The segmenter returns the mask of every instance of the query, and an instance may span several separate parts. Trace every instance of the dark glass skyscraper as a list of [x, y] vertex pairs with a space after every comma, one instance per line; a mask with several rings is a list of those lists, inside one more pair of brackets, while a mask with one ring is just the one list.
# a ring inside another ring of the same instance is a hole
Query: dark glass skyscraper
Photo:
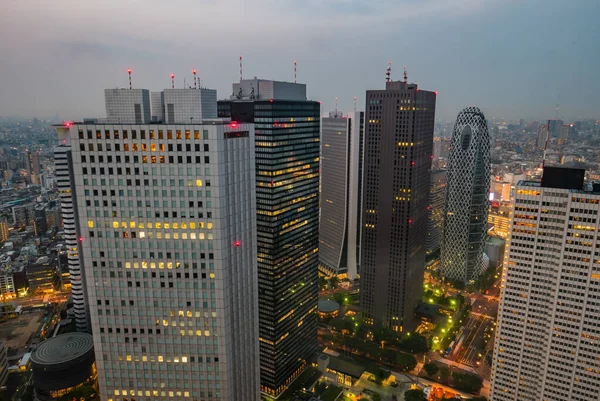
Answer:
[[256, 134], [256, 179], [259, 292], [259, 311], [261, 374], [261, 391], [271, 395], [279, 395], [306, 366], [317, 345], [317, 304], [319, 197], [319, 132], [320, 103], [306, 100], [306, 85], [253, 79], [233, 84], [233, 95], [229, 101], [220, 101], [218, 105], [219, 117], [229, 117], [236, 122], [254, 122]]
[[422, 296], [428, 219], [428, 207], [436, 98], [435, 92], [419, 90], [416, 84], [401, 82], [387, 82], [385, 90], [367, 90], [366, 99], [363, 192], [363, 229], [361, 245], [361, 304], [366, 318], [373, 324], [388, 327], [396, 331], [411, 330], [415, 327], [414, 310]]

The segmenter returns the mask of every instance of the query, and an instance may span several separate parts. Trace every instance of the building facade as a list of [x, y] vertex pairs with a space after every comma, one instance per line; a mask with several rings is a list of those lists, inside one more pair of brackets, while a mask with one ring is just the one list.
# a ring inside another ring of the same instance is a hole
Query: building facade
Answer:
[[260, 334], [261, 390], [268, 395], [279, 395], [304, 370], [317, 347], [318, 246], [319, 203], [320, 103], [306, 100], [306, 85], [257, 79], [250, 79], [233, 84], [233, 94], [230, 100], [218, 102], [219, 117], [230, 118], [237, 123], [254, 122], [256, 131], [256, 179]]
[[72, 162], [69, 127], [58, 129], [59, 145], [54, 149], [56, 180], [60, 199], [65, 242], [68, 261], [68, 268], [76, 327], [78, 332], [87, 332], [91, 330], [89, 319], [89, 309], [86, 298], [84, 279], [80, 257], [79, 229], [76, 223], [78, 218], [76, 188], [70, 184], [73, 182], [72, 170], [70, 166]]
[[76, 203], [81, 259], [83, 264], [98, 373], [99, 392], [105, 400], [195, 399], [208, 400], [259, 399], [258, 306], [254, 130], [253, 124], [201, 123], [191, 124], [76, 124], [59, 128], [69, 138], [71, 153], [72, 187], [77, 188]]
[[372, 324], [384, 326], [399, 331], [411, 331], [416, 325], [414, 311], [422, 296], [422, 284], [425, 265], [430, 181], [436, 97], [436, 93], [418, 89], [417, 85], [403, 82], [387, 82], [385, 90], [370, 90], [366, 93], [362, 222], [361, 259], [361, 304], [365, 318]]
[[488, 201], [490, 182], [490, 139], [486, 120], [481, 110], [475, 107], [469, 107], [459, 112], [452, 136], [452, 146], [448, 161], [447, 184], [444, 211], [445, 218], [441, 254], [441, 263], [442, 273], [446, 277], [466, 284], [476, 280], [484, 267], [483, 254], [487, 233]]
[[434, 256], [439, 254], [441, 242], [443, 234], [444, 212], [444, 202], [447, 182], [446, 181], [447, 170], [437, 170], [431, 172], [430, 195], [430, 199], [428, 209], [429, 216], [427, 237], [426, 244], [426, 252], [428, 256]]
[[598, 217], [598, 206], [600, 202], [600, 187], [586, 188], [583, 184], [584, 170], [545, 167], [542, 182], [522, 181], [516, 186], [515, 205], [507, 261], [502, 279], [502, 289], [493, 361], [491, 399], [495, 401], [517, 401], [568, 400], [581, 401], [600, 400], [600, 369], [598, 358], [600, 351], [600, 315], [598, 307], [600, 300], [600, 255], [596, 244], [600, 244]]
[[353, 280], [357, 277], [360, 258], [360, 248], [361, 186], [364, 113], [360, 112], [349, 113], [345, 115], [337, 112], [331, 112], [328, 117], [321, 117], [321, 180], [319, 238], [319, 268], [326, 275], [333, 275], [345, 277]]

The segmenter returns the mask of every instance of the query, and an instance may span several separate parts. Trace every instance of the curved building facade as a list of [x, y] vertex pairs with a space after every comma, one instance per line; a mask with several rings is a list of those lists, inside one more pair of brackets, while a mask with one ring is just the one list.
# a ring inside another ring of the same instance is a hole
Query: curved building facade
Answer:
[[35, 399], [42, 401], [47, 401], [59, 398], [82, 386], [90, 386], [97, 389], [97, 374], [92, 336], [85, 333], [68, 333], [43, 341], [32, 353], [30, 358], [34, 379]]
[[476, 280], [483, 269], [483, 252], [487, 235], [488, 197], [490, 182], [490, 139], [486, 119], [481, 110], [476, 107], [468, 107], [459, 113], [454, 127], [448, 161], [446, 194], [444, 206], [445, 219], [442, 245], [441, 264], [445, 277], [465, 283]]

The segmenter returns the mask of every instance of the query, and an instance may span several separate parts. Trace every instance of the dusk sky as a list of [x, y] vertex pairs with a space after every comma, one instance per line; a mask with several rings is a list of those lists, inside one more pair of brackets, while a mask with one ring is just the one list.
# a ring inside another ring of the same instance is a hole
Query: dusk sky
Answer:
[[309, 98], [323, 101], [323, 111], [333, 108], [336, 95], [341, 109], [352, 110], [354, 96], [358, 96], [358, 109], [364, 109], [365, 90], [384, 88], [386, 63], [392, 62], [392, 79], [401, 79], [404, 64], [408, 66], [409, 81], [417, 83], [421, 88], [438, 91], [437, 118], [453, 119], [462, 107], [480, 105], [488, 118], [552, 118], [558, 95], [561, 119], [600, 118], [600, 13], [597, 0], [215, 0], [0, 0], [0, 116], [52, 116], [58, 113], [62, 119], [80, 119], [85, 116], [104, 116], [103, 88], [127, 87], [127, 68], [133, 68], [133, 86], [157, 90], [170, 86], [170, 73], [176, 73], [176, 86], [182, 87], [184, 78], [192, 82], [192, 69], [196, 68], [204, 86], [217, 89], [220, 100], [230, 95], [232, 82], [239, 79], [238, 56], [244, 56], [244, 76], [293, 81], [293, 60], [298, 60], [298, 82], [307, 84]]

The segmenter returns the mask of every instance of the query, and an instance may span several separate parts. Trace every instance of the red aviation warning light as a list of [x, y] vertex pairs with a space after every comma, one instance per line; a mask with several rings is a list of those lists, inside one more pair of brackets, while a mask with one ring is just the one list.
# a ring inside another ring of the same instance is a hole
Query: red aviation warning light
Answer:
[[79, 237], [79, 242], [83, 242], [83, 237]]
[[229, 126], [231, 128], [236, 128], [238, 127], [238, 123], [234, 121], [230, 123]]
[[241, 242], [240, 240], [236, 240], [234, 243], [235, 248], [236, 247], [240, 247], [241, 246]]
[[65, 126], [63, 127], [70, 128], [72, 126], [72, 122], [68, 121], [63, 124]]

